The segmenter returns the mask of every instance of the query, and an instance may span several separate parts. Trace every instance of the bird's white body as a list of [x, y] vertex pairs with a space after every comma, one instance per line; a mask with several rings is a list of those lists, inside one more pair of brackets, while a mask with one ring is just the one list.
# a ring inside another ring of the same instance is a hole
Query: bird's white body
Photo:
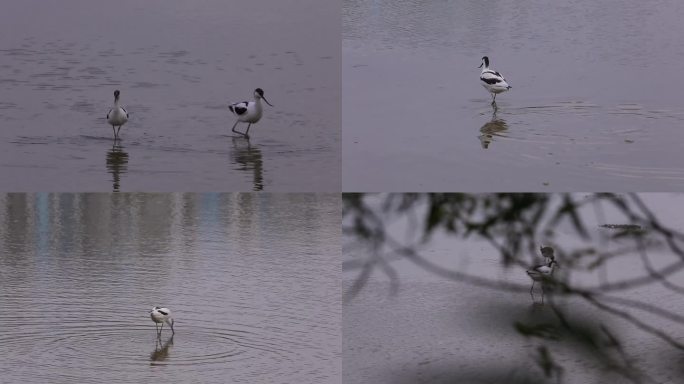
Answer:
[[[162, 330], [164, 323], [168, 324], [171, 328], [173, 333], [175, 334], [173, 327], [174, 321], [171, 315], [171, 311], [167, 308], [157, 307], [156, 306], [151, 309], [150, 315], [151, 319], [157, 324], [162, 324]], [[157, 331], [160, 335], [161, 329]]]
[[261, 118], [263, 109], [261, 99], [257, 99], [254, 101], [247, 101], [231, 104], [229, 108], [237, 118], [238, 122], [254, 123], [258, 122]]
[[121, 126], [126, 123], [128, 119], [128, 115], [124, 108], [120, 107], [117, 102], [114, 108], [110, 109], [107, 116], [107, 120], [110, 125], [115, 126]]
[[[120, 93], [117, 89], [114, 93], [115, 97], [114, 106], [108, 112], [106, 117], [109, 124], [112, 125], [114, 132], [115, 139], [118, 138], [118, 133], [122, 126], [126, 123], [129, 117], [128, 113], [124, 108], [120, 106], [119, 101], [119, 97]], [[118, 130], [114, 129], [118, 126]]]
[[550, 265], [540, 265], [533, 268], [527, 271], [527, 273], [533, 280], [537, 281], [541, 280], [544, 276], [548, 276], [548, 277], [552, 276], [555, 266], [555, 262], [551, 262]]
[[545, 264], [538, 265], [531, 268], [526, 271], [528, 275], [533, 281], [530, 291], [530, 293], [534, 301], [533, 291], [535, 282], [542, 281], [542, 304], [544, 299], [544, 286], [546, 282], [543, 280], [550, 279], [553, 275], [557, 263], [555, 260], [554, 252], [553, 248], [549, 247], [541, 247], [540, 250], [545, 259]]
[[[257, 88], [254, 92], [254, 101], [246, 101], [230, 104], [227, 108], [238, 118], [232, 129], [233, 132], [237, 133], [249, 138], [248, 131], [252, 124], [256, 123], [261, 119], [263, 110], [261, 100], [263, 99], [267, 104], [272, 105], [265, 99], [263, 91], [261, 88]], [[249, 123], [248, 127], [245, 133], [237, 132], [235, 128], [239, 122]]]
[[497, 94], [504, 92], [512, 88], [506, 81], [504, 77], [500, 73], [489, 68], [489, 60], [487, 56], [482, 58], [482, 65], [481, 63], [482, 71], [480, 77], [481, 83], [493, 96], [494, 100]]

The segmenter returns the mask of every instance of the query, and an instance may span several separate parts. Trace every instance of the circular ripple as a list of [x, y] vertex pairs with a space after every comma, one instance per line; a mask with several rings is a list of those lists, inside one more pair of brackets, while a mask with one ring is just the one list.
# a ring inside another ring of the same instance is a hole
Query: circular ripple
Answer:
[[108, 371], [138, 369], [141, 365], [158, 366], [183, 366], [184, 371], [201, 370], [204, 374], [214, 366], [217, 370], [234, 365], [238, 362], [251, 362], [255, 365], [264, 367], [266, 361], [296, 361], [296, 353], [281, 346], [289, 344], [275, 334], [259, 333], [243, 329], [224, 329], [199, 326], [177, 329], [174, 336], [166, 326], [158, 339], [154, 326], [131, 326], [127, 323], [119, 322], [86, 323], [73, 321], [58, 321], [51, 323], [33, 320], [7, 328], [0, 335], [0, 353], [10, 358], [5, 362], [12, 365], [20, 364], [29, 367], [41, 367], [41, 375], [71, 379], [89, 377]]

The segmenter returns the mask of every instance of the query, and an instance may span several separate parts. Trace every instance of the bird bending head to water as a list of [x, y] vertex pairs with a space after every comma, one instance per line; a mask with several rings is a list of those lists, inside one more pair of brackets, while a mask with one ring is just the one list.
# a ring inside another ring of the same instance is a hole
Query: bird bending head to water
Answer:
[[[232, 131], [241, 135], [248, 139], [249, 137], [248, 132], [251, 125], [259, 121], [262, 115], [262, 107], [261, 100], [263, 99], [268, 105], [273, 106], [268, 102], [264, 96], [264, 92], [260, 87], [254, 90], [254, 101], [246, 101], [230, 104], [228, 107], [231, 112], [237, 117], [237, 120], [232, 128]], [[245, 133], [234, 130], [239, 122], [244, 122], [248, 123], [248, 127]]]
[[[127, 111], [122, 107], [120, 107], [119, 103], [120, 91], [115, 89], [114, 94], [115, 99], [113, 108], [110, 109], [106, 117], [109, 124], [112, 125], [115, 140], [118, 139], [118, 134], [120, 129], [122, 125], [126, 123], [129, 117]], [[118, 126], [118, 129], [115, 129], [115, 126]]]
[[173, 327], [174, 321], [168, 308], [156, 307], [156, 306], [151, 310], [150, 315], [151, 319], [155, 322], [155, 327], [157, 327], [157, 324], [161, 323], [161, 328], [158, 328], [157, 331], [158, 335], [161, 335], [163, 328], [164, 323], [168, 324], [171, 328], [173, 334], [176, 334]]
[[495, 100], [497, 94], [504, 92], [512, 88], [506, 81], [500, 73], [493, 70], [489, 69], [489, 59], [487, 56], [483, 56], [481, 65], [477, 68], [483, 68], [480, 77], [481, 83], [492, 95], [492, 105], [496, 105]]

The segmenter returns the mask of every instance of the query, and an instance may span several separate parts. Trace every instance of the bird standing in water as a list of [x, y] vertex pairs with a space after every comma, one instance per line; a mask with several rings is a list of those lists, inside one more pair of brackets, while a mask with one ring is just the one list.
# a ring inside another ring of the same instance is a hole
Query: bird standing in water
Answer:
[[[114, 94], [115, 98], [114, 105], [109, 111], [106, 117], [108, 122], [112, 126], [114, 133], [115, 140], [118, 139], [118, 134], [120, 130], [122, 125], [126, 123], [129, 117], [127, 111], [119, 105], [120, 90], [115, 90]], [[118, 126], [118, 129], [115, 129], [115, 126]]]
[[512, 88], [506, 81], [502, 75], [499, 72], [489, 69], [489, 59], [487, 56], [483, 56], [481, 65], [477, 68], [483, 68], [480, 77], [481, 83], [492, 95], [492, 105], [496, 105], [495, 100], [497, 94], [504, 92]]
[[[157, 307], [155, 306], [150, 313], [150, 318], [155, 322], [155, 326], [157, 329], [157, 334], [160, 335], [163, 328], [164, 323], [168, 324], [171, 328], [173, 334], [176, 334], [173, 327], [174, 321], [168, 308]], [[161, 323], [161, 328], [157, 328], [157, 324]]]
[[[269, 106], [274, 106], [268, 102], [264, 96], [264, 92], [260, 87], [254, 90], [254, 101], [246, 101], [230, 104], [228, 107], [231, 112], [237, 117], [237, 120], [232, 128], [232, 131], [241, 135], [248, 139], [249, 137], [248, 132], [251, 125], [259, 121], [262, 116], [262, 106], [261, 102], [262, 98]], [[239, 122], [245, 122], [249, 124], [245, 133], [234, 130]]]
[[543, 304], [544, 292], [544, 280], [552, 277], [554, 271], [557, 266], [557, 262], [555, 261], [554, 250], [552, 247], [540, 247], [540, 250], [545, 259], [545, 262], [546, 263], [534, 266], [526, 271], [528, 275], [533, 281], [530, 293], [534, 300], [533, 292], [534, 284], [539, 281], [543, 282], [542, 283], [542, 302]]

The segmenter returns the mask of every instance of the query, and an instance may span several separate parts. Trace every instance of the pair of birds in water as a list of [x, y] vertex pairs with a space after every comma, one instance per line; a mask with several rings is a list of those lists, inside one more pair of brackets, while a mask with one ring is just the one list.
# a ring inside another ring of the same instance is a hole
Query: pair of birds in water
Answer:
[[[259, 121], [262, 115], [262, 109], [261, 100], [263, 99], [269, 106], [274, 106], [268, 102], [264, 96], [264, 92], [260, 87], [254, 90], [254, 101], [246, 101], [230, 104], [227, 108], [238, 118], [231, 130], [249, 139], [249, 130], [251, 125]], [[129, 115], [127, 111], [119, 104], [120, 94], [120, 90], [115, 90], [114, 95], [115, 99], [113, 108], [111, 108], [106, 117], [109, 124], [112, 125], [115, 141], [119, 136], [119, 132], [122, 126], [128, 121]], [[243, 133], [236, 130], [236, 125], [241, 122], [248, 123], [247, 131]]]
[[[545, 263], [533, 267], [526, 271], [527, 273], [533, 281], [533, 282], [530, 292], [532, 294], [535, 283], [551, 277], [557, 264], [555, 260], [554, 249], [551, 247], [540, 247], [540, 251], [545, 259]], [[151, 309], [150, 316], [155, 323], [155, 327], [157, 328], [157, 334], [160, 335], [163, 328], [164, 324], [168, 324], [172, 330], [172, 334], [175, 334], [174, 327], [174, 322], [169, 309], [155, 306]], [[542, 301], [543, 299], [543, 283], [542, 285]], [[157, 324], [162, 324], [160, 329]]]

